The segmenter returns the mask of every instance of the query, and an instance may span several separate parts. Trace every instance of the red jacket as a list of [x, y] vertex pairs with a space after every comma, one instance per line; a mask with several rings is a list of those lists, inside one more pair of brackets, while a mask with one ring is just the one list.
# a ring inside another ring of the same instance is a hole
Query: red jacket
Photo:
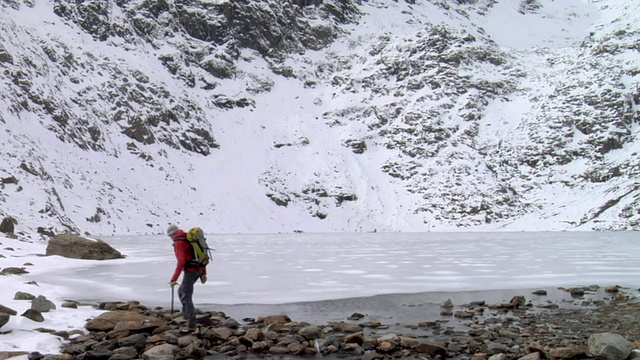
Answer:
[[189, 272], [199, 272], [201, 271], [203, 275], [206, 275], [206, 267], [201, 268], [187, 267], [186, 264], [194, 257], [192, 249], [187, 239], [186, 233], [182, 230], [178, 230], [172, 237], [173, 241], [175, 256], [176, 254], [177, 263], [176, 268], [172, 277], [170, 281], [177, 281], [182, 271]]

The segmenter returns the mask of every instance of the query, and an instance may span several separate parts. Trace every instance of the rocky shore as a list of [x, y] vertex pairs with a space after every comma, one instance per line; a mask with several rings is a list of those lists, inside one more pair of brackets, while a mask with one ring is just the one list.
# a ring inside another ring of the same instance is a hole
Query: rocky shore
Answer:
[[[301, 321], [282, 313], [235, 319], [220, 311], [200, 311], [198, 316], [199, 328], [195, 333], [181, 333], [180, 328], [185, 323], [180, 313], [166, 308], [149, 308], [135, 301], [119, 302], [103, 302], [96, 305], [105, 312], [87, 322], [84, 331], [68, 331], [56, 329], [42, 329], [65, 339], [60, 354], [27, 353], [29, 359], [67, 360], [188, 359], [231, 359], [264, 358], [291, 359], [310, 357], [365, 359], [413, 358], [422, 359], [498, 360], [583, 359], [621, 360], [640, 357], [640, 327], [640, 302], [635, 289], [624, 289], [614, 286], [605, 287], [591, 286], [567, 289], [541, 289], [527, 293], [514, 293], [507, 302], [492, 302], [481, 298], [458, 304], [455, 296], [436, 304], [437, 313], [430, 312], [428, 303], [408, 303], [403, 305], [415, 313], [432, 314], [399, 322], [392, 316], [354, 312], [337, 321]], [[0, 354], [0, 359], [6, 359], [19, 353]], [[565, 294], [557, 297], [549, 292]]]

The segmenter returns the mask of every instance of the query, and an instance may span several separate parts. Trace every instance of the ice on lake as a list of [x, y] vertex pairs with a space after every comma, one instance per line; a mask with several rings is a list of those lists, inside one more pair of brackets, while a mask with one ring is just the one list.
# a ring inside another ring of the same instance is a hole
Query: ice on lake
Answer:
[[[515, 289], [556, 286], [615, 285], [637, 287], [640, 276], [640, 241], [638, 232], [530, 232], [466, 233], [453, 232], [449, 233], [368, 233], [328, 234], [208, 235], [208, 242], [215, 250], [207, 284], [197, 286], [194, 299], [197, 304], [277, 304], [371, 296], [385, 294]], [[63, 285], [62, 294], [77, 301], [136, 300], [151, 306], [167, 306], [170, 300], [169, 280], [176, 266], [171, 240], [165, 236], [119, 236], [102, 238], [124, 254], [126, 259], [97, 262], [78, 262], [69, 267], [40, 275], [39, 280]]]

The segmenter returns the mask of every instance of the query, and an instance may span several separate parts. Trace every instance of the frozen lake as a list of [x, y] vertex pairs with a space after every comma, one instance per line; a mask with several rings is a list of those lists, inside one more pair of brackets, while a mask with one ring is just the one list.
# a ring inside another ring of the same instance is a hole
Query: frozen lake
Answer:
[[[453, 233], [377, 233], [319, 234], [209, 235], [208, 242], [215, 250], [212, 263], [209, 267], [209, 283], [197, 285], [194, 299], [198, 306], [206, 304], [277, 304], [362, 297], [384, 294], [433, 293], [565, 286], [616, 285], [638, 288], [640, 280], [640, 234], [636, 232], [567, 232]], [[127, 259], [104, 261], [77, 261], [68, 267], [50, 271], [38, 278], [63, 286], [63, 296], [77, 300], [138, 300], [147, 305], [168, 306], [171, 294], [168, 282], [176, 264], [171, 241], [167, 236], [123, 236], [102, 238], [124, 254]]]

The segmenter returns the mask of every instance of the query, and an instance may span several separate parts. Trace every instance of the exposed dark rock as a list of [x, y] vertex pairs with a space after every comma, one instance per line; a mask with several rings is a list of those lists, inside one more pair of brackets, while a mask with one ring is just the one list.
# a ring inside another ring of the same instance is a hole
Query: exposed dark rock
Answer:
[[21, 316], [25, 317], [33, 321], [38, 322], [44, 322], [45, 319], [40, 311], [33, 309], [27, 309]]
[[13, 234], [15, 230], [15, 225], [19, 224], [18, 223], [16, 219], [12, 217], [5, 217], [0, 224], [0, 232], [7, 234]]
[[51, 301], [46, 298], [45, 296], [39, 295], [39, 296], [32, 300], [31, 307], [31, 309], [39, 311], [41, 313], [45, 313], [56, 309], [56, 305]]
[[6, 313], [2, 312], [0, 312], [0, 328], [1, 328], [8, 323], [10, 319], [10, 315]]
[[7, 268], [3, 268], [0, 272], [0, 275], [20, 275], [29, 273], [30, 272], [26, 271], [24, 267], [19, 267], [21, 268], [15, 267], [5, 267]]
[[149, 326], [156, 327], [160, 326], [161, 322], [158, 318], [151, 317], [132, 311], [111, 311], [102, 314], [88, 322], [85, 327], [90, 331], [103, 331], [108, 332], [114, 330], [119, 324], [123, 324], [127, 327], [133, 326], [135, 327], [141, 324], [149, 324]]
[[78, 308], [78, 303], [73, 301], [66, 301], [61, 304], [62, 309], [63, 308], [70, 308], [74, 309]]
[[54, 237], [55, 235], [55, 234], [52, 228], [37, 227], [37, 233], [40, 234], [44, 235], [48, 237]]
[[18, 291], [14, 296], [14, 300], [32, 300], [36, 298], [35, 296], [29, 293]]
[[600, 333], [592, 334], [588, 339], [588, 345], [590, 354], [594, 356], [596, 359], [603, 360], [623, 360], [628, 358], [630, 354], [636, 347], [633, 343], [622, 336], [618, 334], [606, 332], [608, 333]]
[[72, 234], [61, 234], [54, 237], [50, 240], [46, 249], [46, 256], [58, 255], [64, 257], [80, 259], [103, 260], [125, 258], [121, 253], [102, 240], [92, 240]]
[[363, 140], [359, 140], [349, 139], [344, 141], [344, 146], [352, 148], [353, 152], [357, 154], [361, 154], [365, 152], [367, 150], [367, 146], [365, 141]]
[[3, 188], [4, 188], [4, 184], [12, 184], [17, 185], [19, 181], [18, 180], [15, 176], [9, 176], [11, 177], [2, 178], [0, 181], [0, 187]]
[[0, 45], [0, 63], [6, 63], [13, 64], [13, 58], [11, 54], [7, 52], [5, 48]]
[[0, 313], [14, 316], [17, 315], [17, 312], [14, 310], [3, 305], [0, 305]]

